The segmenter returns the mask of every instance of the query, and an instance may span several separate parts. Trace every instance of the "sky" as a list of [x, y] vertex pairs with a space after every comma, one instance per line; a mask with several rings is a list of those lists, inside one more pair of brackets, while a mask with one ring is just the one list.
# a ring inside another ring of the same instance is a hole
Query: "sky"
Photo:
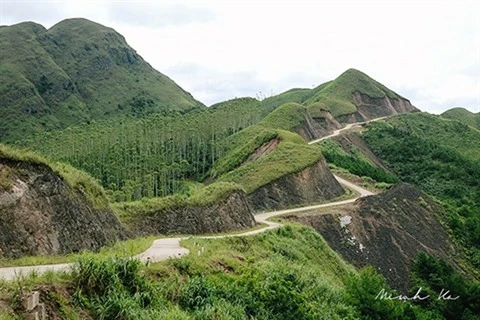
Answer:
[[453, 107], [464, 107], [473, 112], [480, 112], [480, 0], [354, 1], [127, 1], [46, 1], [0, 0], [0, 25], [9, 25], [25, 21], [34, 21], [48, 28], [66, 18], [82, 17], [113, 28], [124, 36], [131, 47], [156, 69], [170, 77], [197, 99], [208, 105], [237, 97], [249, 96], [263, 98], [294, 88], [311, 88], [336, 77], [349, 68], [357, 68], [408, 99], [421, 110], [437, 114]]

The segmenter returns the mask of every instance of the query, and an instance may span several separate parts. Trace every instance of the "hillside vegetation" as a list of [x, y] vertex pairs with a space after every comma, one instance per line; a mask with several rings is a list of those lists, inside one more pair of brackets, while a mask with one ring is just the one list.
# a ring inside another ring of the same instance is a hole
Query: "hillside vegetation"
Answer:
[[375, 153], [392, 172], [405, 182], [413, 183], [429, 194], [434, 196], [441, 200], [447, 210], [441, 218], [448, 225], [457, 241], [466, 247], [469, 259], [477, 269], [480, 265], [480, 145], [476, 142], [480, 141], [480, 132], [457, 121], [445, 120], [437, 116], [427, 114], [418, 113], [403, 115], [390, 119], [386, 122], [377, 122], [369, 124], [363, 135], [365, 140]]
[[[211, 108], [198, 110], [185, 114], [171, 113], [163, 115], [155, 115], [145, 118], [125, 117], [72, 127], [65, 130], [46, 133], [24, 140], [20, 144], [40, 152], [56, 160], [68, 163], [89, 173], [100, 181], [114, 201], [125, 201], [138, 200], [144, 197], [155, 197], [181, 193], [188, 194], [193, 183], [203, 180], [215, 161], [221, 157], [227, 145], [221, 143], [225, 138], [258, 121], [260, 114], [253, 100], [244, 99], [231, 104], [227, 103]], [[240, 113], [238, 109], [245, 111]]]
[[475, 113], [473, 113], [466, 109], [462, 108], [453, 108], [448, 110], [441, 114], [442, 117], [447, 119], [456, 120], [473, 127], [479, 129], [480, 129], [480, 114], [479, 112]]
[[360, 93], [371, 98], [382, 98], [387, 97], [391, 99], [406, 99], [379, 83], [362, 72], [355, 69], [349, 69], [335, 79], [320, 85], [312, 89], [293, 89], [272, 97], [269, 97], [261, 102], [266, 106], [280, 105], [292, 102], [307, 106], [313, 117], [321, 117], [320, 110], [327, 110], [335, 117], [355, 113], [358, 107], [355, 103], [353, 97], [355, 93]]
[[46, 30], [43, 26], [30, 22], [0, 28], [0, 44], [2, 42], [0, 74], [0, 97], [2, 104], [0, 111], [0, 141], [11, 142], [32, 134], [53, 129], [60, 129], [75, 124], [109, 118], [119, 115], [130, 115], [139, 116], [157, 113], [166, 110], [175, 110], [184, 111], [204, 106], [166, 76], [155, 70], [138, 55], [115, 30], [84, 19], [67, 19]]
[[[205, 239], [191, 239], [184, 243], [193, 252], [204, 246], [205, 250], [200, 256], [191, 255], [146, 267], [136, 260], [122, 259], [105, 259], [86, 256], [79, 260], [72, 276], [66, 276], [47, 285], [39, 278], [31, 287], [40, 288], [42, 296], [49, 301], [48, 305], [59, 319], [220, 319], [224, 320], [245, 319], [310, 319], [314, 320], [355, 319], [443, 319], [435, 310], [427, 311], [408, 302], [381, 300], [374, 299], [381, 289], [390, 290], [385, 280], [370, 267], [357, 273], [337, 255], [314, 230], [296, 225], [287, 225], [277, 230], [250, 237], [209, 240]], [[7, 285], [0, 296], [1, 300], [13, 299], [15, 289]], [[418, 279], [424, 279], [420, 273]]]

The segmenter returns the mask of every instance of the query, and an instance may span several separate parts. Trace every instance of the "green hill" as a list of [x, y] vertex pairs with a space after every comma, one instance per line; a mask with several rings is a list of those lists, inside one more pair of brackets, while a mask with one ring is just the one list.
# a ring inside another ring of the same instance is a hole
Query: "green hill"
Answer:
[[[307, 106], [313, 117], [322, 117], [322, 111], [328, 111], [336, 118], [343, 122], [345, 116], [358, 113], [365, 118], [373, 118], [398, 113], [413, 111], [417, 110], [407, 99], [394, 92], [362, 72], [355, 69], [349, 69], [335, 79], [320, 85], [312, 89], [298, 88], [289, 90], [276, 96], [270, 97], [262, 101], [263, 106], [270, 110], [286, 103], [293, 102]], [[385, 100], [386, 98], [390, 101], [391, 107]]]
[[457, 120], [478, 129], [480, 129], [480, 113], [473, 113], [466, 109], [462, 108], [453, 108], [448, 110], [441, 114], [442, 117], [448, 119]]
[[447, 210], [440, 218], [448, 225], [457, 241], [467, 248], [466, 252], [470, 261], [478, 271], [480, 264], [480, 146], [480, 131], [459, 122], [445, 119], [441, 117], [424, 113], [399, 115], [390, 119], [369, 124], [367, 130], [363, 133], [363, 137], [375, 154], [401, 181], [415, 184], [424, 191], [440, 200]]
[[0, 85], [0, 140], [5, 142], [12, 141], [35, 133], [90, 121], [110, 118], [120, 115], [142, 115], [172, 110], [185, 111], [204, 106], [167, 77], [154, 69], [147, 63], [128, 45], [123, 37], [112, 29], [84, 19], [67, 19], [47, 30], [40, 25], [30, 22], [0, 28], [0, 76], [1, 80]]

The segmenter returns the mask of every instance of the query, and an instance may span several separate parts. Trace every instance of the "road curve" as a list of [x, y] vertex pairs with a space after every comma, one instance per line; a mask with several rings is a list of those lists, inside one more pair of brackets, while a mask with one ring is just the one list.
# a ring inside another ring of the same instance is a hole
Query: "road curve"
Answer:
[[[290, 209], [262, 213], [255, 216], [256, 222], [266, 224], [264, 228], [248, 231], [238, 234], [211, 236], [199, 236], [195, 238], [208, 239], [214, 239], [232, 237], [240, 237], [253, 235], [280, 227], [282, 224], [275, 222], [268, 221], [270, 218], [284, 214], [300, 212], [320, 208], [342, 205], [355, 202], [358, 198], [374, 194], [373, 193], [342, 178], [335, 176], [338, 182], [345, 186], [358, 192], [361, 195], [352, 199], [322, 204]], [[169, 259], [169, 258], [178, 257], [188, 254], [189, 250], [181, 246], [180, 242], [191, 237], [176, 237], [172, 238], [165, 238], [154, 240], [151, 246], [144, 252], [133, 257], [143, 262], [156, 262]], [[68, 263], [66, 264], [58, 264], [33, 266], [11, 267], [0, 268], [0, 279], [12, 280], [22, 275], [27, 275], [32, 273], [41, 274], [50, 271], [70, 271], [74, 263]], [[376, 121], [386, 118], [382, 117], [365, 122], [355, 123], [349, 124], [343, 128], [336, 130], [331, 134], [325, 137], [309, 142], [310, 145], [338, 135], [344, 131], [364, 124], [368, 122]]]
[[356, 127], [359, 127], [367, 123], [381, 120], [386, 118], [388, 117], [379, 117], [381, 118], [376, 118], [368, 121], [360, 122], [348, 124], [344, 127], [336, 130], [331, 134], [327, 136], [314, 140], [308, 142], [308, 144], [314, 144], [333, 137], [338, 135], [344, 131], [346, 131]]

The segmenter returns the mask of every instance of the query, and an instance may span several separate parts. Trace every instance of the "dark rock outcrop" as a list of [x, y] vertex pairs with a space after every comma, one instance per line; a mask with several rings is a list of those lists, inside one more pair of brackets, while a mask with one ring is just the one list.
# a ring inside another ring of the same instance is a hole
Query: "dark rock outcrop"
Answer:
[[402, 98], [393, 99], [387, 96], [380, 98], [372, 98], [367, 95], [357, 92], [353, 94], [353, 101], [358, 110], [354, 113], [338, 117], [338, 120], [343, 123], [348, 123], [361, 122], [376, 118], [388, 116], [403, 113], [420, 111], [411, 104], [409, 100]]
[[126, 223], [131, 232], [137, 235], [179, 234], [197, 234], [225, 232], [253, 227], [256, 224], [250, 207], [245, 197], [244, 192], [236, 191], [231, 194], [224, 200], [217, 203], [201, 206], [191, 206], [185, 205], [174, 207], [165, 208], [148, 214], [139, 214]]
[[306, 168], [299, 172], [286, 175], [259, 188], [248, 195], [248, 199], [254, 211], [286, 208], [296, 205], [307, 204], [324, 200], [328, 200], [342, 195], [344, 191], [342, 187], [328, 169], [323, 158], [315, 164]]
[[331, 214], [325, 213], [316, 215], [292, 216], [288, 218], [313, 227], [322, 235], [332, 248], [338, 252], [349, 262], [359, 268], [369, 265], [375, 266], [378, 272], [385, 276], [390, 285], [401, 292], [408, 292], [411, 263], [422, 251], [434, 256], [442, 258], [454, 264], [452, 257], [456, 251], [445, 230], [437, 219], [435, 215], [443, 209], [426, 195], [412, 185], [400, 184], [381, 194], [358, 199], [353, 205], [342, 208], [329, 208]]
[[340, 128], [343, 126], [327, 111], [320, 111], [320, 117], [312, 117], [310, 113], [308, 112], [305, 113], [305, 121], [299, 126], [293, 130], [308, 141], [317, 139], [327, 135], [331, 133], [335, 130]]
[[95, 206], [86, 193], [80, 189], [72, 189], [61, 176], [46, 165], [7, 159], [0, 157], [0, 178], [3, 178], [3, 183], [0, 187], [0, 257], [13, 258], [29, 255], [63, 254], [80, 251], [84, 249], [96, 250], [117, 240], [125, 238], [125, 232], [121, 224], [107, 204], [102, 208]]

